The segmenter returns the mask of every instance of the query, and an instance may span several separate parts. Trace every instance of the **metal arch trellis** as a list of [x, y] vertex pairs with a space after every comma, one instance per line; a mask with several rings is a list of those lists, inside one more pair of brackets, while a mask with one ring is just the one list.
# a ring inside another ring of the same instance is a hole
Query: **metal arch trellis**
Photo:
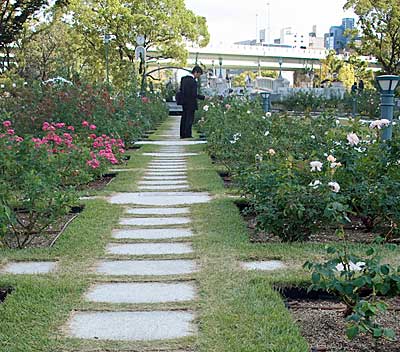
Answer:
[[171, 69], [178, 69], [186, 71], [190, 73], [191, 73], [191, 70], [182, 67], [172, 66], [165, 66], [167, 67], [163, 67], [155, 69], [146, 73], [145, 76], [147, 76], [154, 80], [161, 80], [157, 78], [154, 78], [151, 74], [162, 70]]

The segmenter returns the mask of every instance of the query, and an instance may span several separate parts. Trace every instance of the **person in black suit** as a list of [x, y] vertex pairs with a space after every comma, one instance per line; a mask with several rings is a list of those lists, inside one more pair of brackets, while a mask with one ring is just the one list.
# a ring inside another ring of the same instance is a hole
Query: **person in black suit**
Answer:
[[184, 77], [181, 80], [180, 89], [182, 93], [183, 97], [183, 110], [180, 125], [180, 138], [192, 138], [192, 126], [193, 124], [195, 111], [198, 109], [197, 99], [204, 100], [205, 96], [198, 94], [198, 89], [197, 80], [203, 73], [203, 69], [199, 66], [195, 66], [192, 70], [192, 74]]

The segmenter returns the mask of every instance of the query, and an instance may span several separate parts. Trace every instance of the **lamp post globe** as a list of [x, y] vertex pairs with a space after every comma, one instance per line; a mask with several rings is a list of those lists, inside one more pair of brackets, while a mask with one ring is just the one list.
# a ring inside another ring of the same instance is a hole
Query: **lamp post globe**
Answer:
[[381, 94], [381, 118], [389, 120], [390, 122], [389, 126], [382, 130], [382, 141], [390, 140], [392, 137], [392, 125], [394, 105], [394, 95], [395, 91], [398, 86], [400, 80], [400, 76], [392, 75], [382, 75], [376, 77], [378, 88]]

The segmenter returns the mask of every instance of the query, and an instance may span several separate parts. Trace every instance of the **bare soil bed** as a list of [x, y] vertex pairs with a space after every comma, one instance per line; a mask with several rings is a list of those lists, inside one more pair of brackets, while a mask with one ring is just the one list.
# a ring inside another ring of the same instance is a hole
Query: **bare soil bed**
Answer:
[[398, 339], [400, 336], [400, 297], [384, 300], [389, 306], [389, 310], [377, 318], [377, 322], [388, 328], [393, 328], [397, 337], [397, 341], [382, 340], [378, 341], [367, 335], [359, 335], [354, 340], [349, 340], [346, 335], [346, 324], [344, 313], [346, 307], [332, 295], [323, 291], [315, 291], [307, 292], [306, 287], [281, 287], [278, 285], [274, 288], [279, 291], [283, 298], [286, 306], [289, 310], [295, 321], [299, 326], [302, 334], [309, 344], [312, 352], [400, 352], [400, 342]]

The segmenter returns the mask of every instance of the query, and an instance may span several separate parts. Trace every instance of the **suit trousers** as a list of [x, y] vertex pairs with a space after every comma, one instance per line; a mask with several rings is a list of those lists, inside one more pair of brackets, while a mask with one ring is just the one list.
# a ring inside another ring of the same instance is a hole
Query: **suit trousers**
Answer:
[[188, 138], [192, 137], [192, 127], [194, 120], [195, 110], [193, 109], [187, 109], [183, 108], [183, 110], [180, 125], [180, 137], [183, 138]]

